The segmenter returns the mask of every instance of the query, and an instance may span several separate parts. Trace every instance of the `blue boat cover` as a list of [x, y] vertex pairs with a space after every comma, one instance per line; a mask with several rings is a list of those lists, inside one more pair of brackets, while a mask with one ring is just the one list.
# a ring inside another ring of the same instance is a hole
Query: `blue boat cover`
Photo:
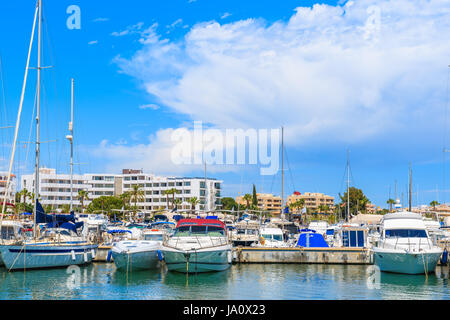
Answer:
[[65, 214], [61, 215], [56, 214], [54, 215], [50, 215], [46, 214], [42, 206], [38, 200], [36, 200], [36, 224], [45, 223], [55, 223], [57, 227], [58, 226], [66, 222], [71, 222], [75, 223], [75, 216], [73, 212], [72, 211], [70, 215]]
[[217, 220], [218, 218], [218, 216], [207, 216], [206, 219], [208, 219]]
[[111, 234], [112, 233], [133, 233], [130, 230], [116, 229], [112, 230], [108, 230], [107, 233]]
[[324, 248], [329, 247], [328, 243], [325, 240], [322, 235], [317, 233], [311, 232], [304, 232], [300, 234], [298, 242], [296, 246], [300, 247], [317, 248]]
[[173, 219], [178, 222], [180, 220], [184, 218], [182, 215], [175, 215], [174, 214]]

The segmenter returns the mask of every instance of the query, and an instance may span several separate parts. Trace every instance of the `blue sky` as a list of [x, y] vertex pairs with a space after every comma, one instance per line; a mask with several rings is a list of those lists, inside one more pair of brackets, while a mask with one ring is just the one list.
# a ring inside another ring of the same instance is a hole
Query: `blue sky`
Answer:
[[[204, 176], [202, 167], [177, 167], [169, 163], [170, 133], [181, 126], [191, 129], [194, 120], [201, 120], [211, 128], [285, 128], [286, 148], [289, 167], [285, 174], [285, 194], [297, 191], [321, 192], [335, 196], [345, 191], [346, 151], [350, 149], [352, 185], [361, 188], [373, 203], [385, 208], [390, 189], [393, 197], [396, 180], [399, 199], [407, 189], [409, 160], [413, 167], [413, 204], [426, 204], [435, 199], [445, 201], [450, 178], [444, 171], [442, 150], [448, 138], [446, 105], [449, 57], [450, 5], [445, 1], [324, 1], [214, 1], [200, 0], [158, 1], [130, 0], [126, 2], [46, 0], [44, 4], [45, 25], [43, 31], [44, 63], [54, 67], [43, 71], [44, 83], [41, 141], [51, 141], [42, 146], [42, 164], [68, 173], [69, 144], [64, 140], [69, 119], [70, 77], [75, 78], [75, 106], [76, 172], [119, 172], [120, 168], [133, 167], [157, 174]], [[0, 126], [13, 125], [16, 117], [34, 11], [34, 1], [4, 2], [0, 2], [0, 52], [5, 96], [0, 91]], [[250, 192], [254, 182], [258, 191], [280, 193], [281, 176], [260, 176], [258, 166], [234, 166], [223, 168], [208, 166], [208, 175], [224, 180], [224, 197]], [[33, 171], [33, 146], [22, 142], [33, 140], [33, 130], [29, 136], [34, 104], [35, 70], [30, 70], [15, 167], [18, 175]], [[74, 4], [81, 8], [81, 30], [70, 30], [66, 27], [67, 7]], [[1, 167], [6, 167], [12, 133], [11, 129], [2, 129]]]

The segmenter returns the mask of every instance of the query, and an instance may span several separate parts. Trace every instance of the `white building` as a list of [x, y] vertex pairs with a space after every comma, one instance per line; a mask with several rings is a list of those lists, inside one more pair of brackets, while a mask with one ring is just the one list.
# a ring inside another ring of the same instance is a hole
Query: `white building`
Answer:
[[[3, 200], [5, 195], [8, 176], [8, 172], [0, 172], [0, 203], [3, 203]], [[15, 194], [16, 186], [16, 177], [13, 173], [11, 176], [9, 188], [9, 197], [7, 198], [7, 202], [14, 203]]]
[[[73, 207], [81, 206], [78, 196], [78, 190], [88, 190], [88, 200], [83, 201], [86, 207], [94, 199], [103, 196], [118, 196], [124, 192], [131, 191], [134, 185], [139, 185], [144, 194], [143, 201], [136, 203], [140, 211], [147, 212], [167, 208], [167, 197], [164, 193], [165, 190], [174, 189], [179, 190], [174, 199], [181, 199], [180, 209], [191, 209], [188, 199], [195, 197], [201, 202], [196, 206], [196, 210], [203, 210], [210, 211], [221, 208], [221, 181], [214, 179], [207, 179], [205, 189], [205, 178], [193, 178], [163, 177], [145, 173], [141, 170], [124, 169], [121, 174], [95, 174], [73, 175]], [[39, 188], [40, 200], [43, 205], [51, 205], [55, 208], [59, 208], [63, 205], [70, 204], [70, 174], [57, 174], [55, 169], [41, 168], [39, 177], [40, 181]], [[34, 190], [34, 174], [21, 176], [21, 187], [30, 190]], [[172, 195], [169, 195], [169, 204], [172, 204]]]

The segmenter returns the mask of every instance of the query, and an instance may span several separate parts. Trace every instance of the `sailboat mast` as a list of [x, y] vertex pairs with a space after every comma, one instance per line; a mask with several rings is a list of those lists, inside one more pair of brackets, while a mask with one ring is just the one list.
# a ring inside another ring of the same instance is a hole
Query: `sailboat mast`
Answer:
[[285, 212], [284, 211], [284, 156], [283, 158], [284, 152], [284, 128], [282, 125], [281, 130], [281, 167], [282, 165], [281, 176], [281, 213]]
[[28, 75], [29, 65], [31, 53], [34, 37], [36, 20], [38, 11], [38, 7], [36, 6], [31, 36], [28, 53], [26, 66], [22, 89], [16, 123], [14, 137], [14, 141], [12, 147], [12, 151], [11, 155], [10, 160], [8, 175], [2, 207], [2, 214], [0, 220], [0, 229], [1, 229], [3, 218], [6, 208], [6, 203], [9, 196], [10, 184], [11, 176], [12, 172], [12, 168], [14, 161], [19, 129], [22, 109], [23, 105], [26, 85]]
[[347, 207], [346, 222], [350, 221], [349, 220], [350, 203], [349, 200], [349, 150], [347, 150]]
[[33, 234], [36, 238], [36, 228], [37, 230], [36, 221], [36, 212], [37, 202], [39, 198], [39, 169], [40, 147], [40, 95], [41, 73], [41, 39], [42, 5], [42, 0], [38, 0], [38, 8], [39, 12], [38, 23], [38, 47], [37, 70], [37, 95], [36, 99], [37, 103], [36, 124], [36, 150], [35, 173], [35, 192], [34, 219], [34, 223]]
[[206, 161], [205, 159], [204, 166], [204, 175], [205, 191], [205, 200], [204, 209], [205, 213], [207, 212], [206, 208], [209, 203], [209, 199], [207, 197], [207, 182], [206, 165]]
[[71, 82], [71, 120], [69, 124], [69, 126], [70, 136], [66, 137], [69, 139], [71, 145], [70, 172], [70, 210], [68, 211], [72, 212], [73, 208], [73, 106], [74, 86], [74, 80], [72, 77]]
[[411, 161], [409, 164], [409, 212], [413, 211], [412, 210], [412, 178]]

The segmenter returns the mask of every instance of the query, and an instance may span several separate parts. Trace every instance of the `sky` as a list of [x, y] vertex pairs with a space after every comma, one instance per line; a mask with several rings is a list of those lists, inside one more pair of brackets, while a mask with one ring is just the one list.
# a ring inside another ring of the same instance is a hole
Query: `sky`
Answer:
[[[41, 124], [41, 166], [56, 168], [61, 173], [69, 172], [70, 145], [66, 139], [70, 117], [70, 79], [74, 77], [75, 107], [74, 134], [76, 173], [119, 173], [122, 168], [134, 168], [158, 175], [183, 176], [204, 176], [203, 165], [177, 165], [171, 159], [174, 146], [173, 135], [180, 127], [192, 133], [195, 121], [201, 121], [205, 128], [219, 130], [236, 129], [267, 130], [284, 128], [284, 196], [296, 191], [325, 193], [336, 197], [346, 191], [347, 149], [349, 153], [351, 186], [361, 188], [372, 203], [387, 208], [386, 199], [397, 197], [406, 204], [410, 161], [413, 177], [413, 205], [427, 204], [433, 200], [448, 202], [450, 181], [447, 155], [442, 150], [448, 147], [448, 90], [450, 55], [450, 2], [441, 0], [417, 1], [396, 0], [324, 1], [254, 1], [172, 0], [166, 1], [132, 0], [124, 1], [44, 0], [42, 42], [43, 70]], [[16, 120], [33, 20], [35, 1], [0, 1], [0, 50], [1, 66], [0, 117], [0, 171], [8, 167], [13, 131]], [[234, 196], [251, 192], [254, 183], [258, 192], [281, 193], [281, 167], [275, 175], [261, 175], [261, 164], [223, 165], [207, 164], [207, 175], [224, 181], [222, 196]], [[34, 165], [36, 69], [29, 70], [14, 170], [18, 175], [33, 172]], [[72, 17], [71, 4], [80, 8], [80, 29], [69, 29], [66, 22]], [[31, 59], [31, 66], [36, 67], [36, 42]]]

